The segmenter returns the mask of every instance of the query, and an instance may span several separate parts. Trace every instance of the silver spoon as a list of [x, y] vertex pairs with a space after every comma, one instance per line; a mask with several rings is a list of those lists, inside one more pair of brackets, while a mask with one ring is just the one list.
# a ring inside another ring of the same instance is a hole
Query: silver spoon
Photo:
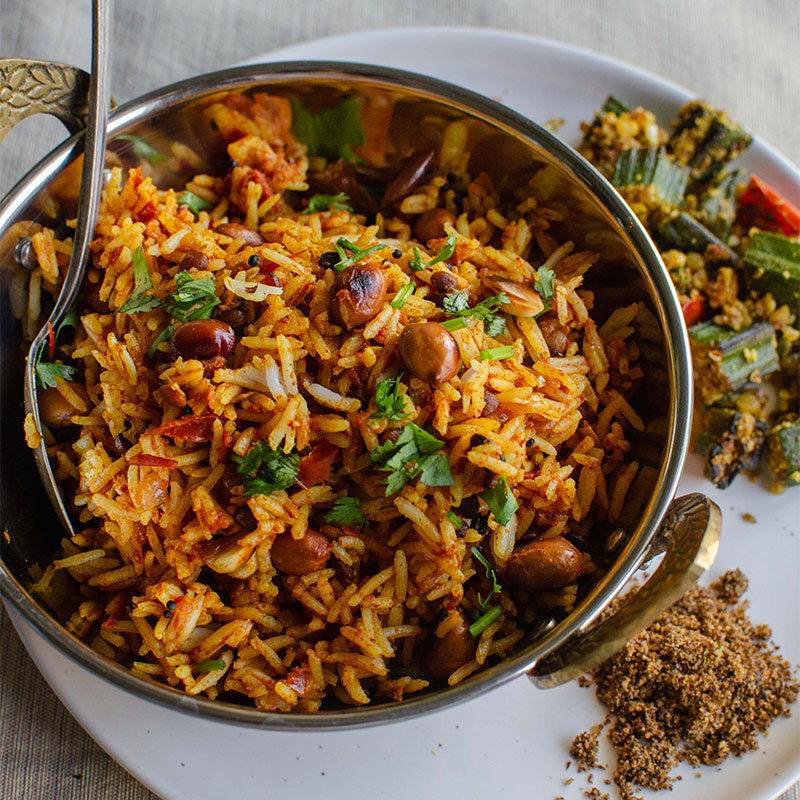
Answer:
[[[88, 246], [93, 236], [99, 209], [105, 159], [106, 131], [110, 99], [109, 72], [110, 0], [93, 0], [92, 33], [92, 69], [88, 100], [88, 118], [84, 142], [84, 160], [82, 168], [76, 230], [72, 254], [63, 285], [47, 324], [38, 332], [29, 349], [26, 360], [24, 387], [25, 413], [33, 415], [38, 430], [42, 430], [37, 399], [36, 365], [41, 355], [46, 352], [50, 331], [57, 331], [60, 322], [75, 300], [86, 270]], [[75, 533], [61, 491], [51, 467], [44, 441], [34, 451], [35, 460], [46, 491], [56, 512], [70, 535]]]

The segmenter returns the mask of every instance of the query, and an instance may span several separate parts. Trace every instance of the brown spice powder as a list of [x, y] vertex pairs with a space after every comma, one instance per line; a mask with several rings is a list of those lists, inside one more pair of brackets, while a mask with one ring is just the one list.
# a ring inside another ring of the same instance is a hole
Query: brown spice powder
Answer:
[[[731, 755], [738, 756], [759, 746], [757, 738], [779, 715], [790, 715], [789, 706], [797, 699], [799, 685], [790, 664], [777, 653], [777, 649], [770, 641], [771, 631], [767, 625], [753, 625], [747, 615], [747, 602], [741, 599], [748, 581], [740, 570], [732, 570], [709, 587], [694, 587], [645, 631], [592, 673], [598, 698], [613, 714], [608, 736], [617, 753], [618, 765], [613, 775], [624, 800], [632, 800], [634, 786], [657, 790], [672, 788], [672, 770], [678, 763], [717, 765]], [[596, 736], [590, 731], [578, 736], [570, 752], [577, 761], [591, 767], [596, 761]]]

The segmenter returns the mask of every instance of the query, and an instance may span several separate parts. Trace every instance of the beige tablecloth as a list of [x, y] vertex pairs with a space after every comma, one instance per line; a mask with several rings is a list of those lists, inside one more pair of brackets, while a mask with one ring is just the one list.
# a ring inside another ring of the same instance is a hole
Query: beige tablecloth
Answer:
[[[169, 82], [234, 63], [281, 46], [326, 35], [376, 28], [421, 25], [461, 25], [527, 32], [600, 51], [645, 68], [684, 85], [728, 111], [734, 119], [764, 137], [795, 162], [800, 162], [800, 73], [796, 48], [800, 37], [800, 5], [797, 0], [440, 0], [224, 0], [118, 0], [114, 11], [112, 88], [119, 102]], [[43, 681], [20, 644], [4, 612], [0, 611], [0, 800], [144, 800], [155, 797], [115, 764], [77, 725]], [[89, 0], [0, 0], [0, 55], [35, 57], [90, 67]], [[56, 121], [39, 117], [17, 127], [0, 147], [0, 194], [4, 194], [26, 169], [64, 137]], [[800, 800], [797, 786], [781, 800]]]

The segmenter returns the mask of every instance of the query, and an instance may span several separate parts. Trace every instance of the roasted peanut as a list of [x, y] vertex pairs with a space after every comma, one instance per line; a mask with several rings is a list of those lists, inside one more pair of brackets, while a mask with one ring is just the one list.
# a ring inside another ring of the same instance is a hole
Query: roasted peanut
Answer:
[[349, 330], [364, 325], [376, 316], [383, 307], [387, 284], [386, 275], [380, 267], [370, 264], [355, 264], [345, 269], [335, 280], [331, 300], [331, 312], [333, 319]]
[[322, 569], [328, 560], [331, 550], [331, 544], [327, 537], [309, 528], [301, 539], [294, 539], [291, 533], [284, 533], [277, 536], [272, 545], [270, 553], [273, 566], [281, 573], [295, 575], [304, 575]]
[[76, 409], [55, 387], [48, 387], [38, 394], [39, 410], [42, 420], [50, 428], [66, 428], [72, 424], [71, 417], [84, 412], [89, 408], [89, 398], [85, 389], [81, 384], [70, 381], [68, 384], [70, 389], [76, 393], [85, 403], [84, 409]]
[[457, 374], [461, 361], [457, 343], [453, 336], [439, 323], [431, 321], [409, 325], [405, 328], [399, 337], [399, 350], [402, 361], [411, 373], [416, 377], [432, 383], [445, 382]]
[[199, 271], [207, 270], [208, 264], [208, 259], [206, 255], [196, 250], [189, 250], [184, 256], [181, 262], [181, 270], [188, 270], [193, 269]]
[[217, 357], [227, 358], [231, 353], [235, 345], [235, 335], [233, 330], [227, 322], [215, 319], [204, 319], [186, 322], [180, 325], [174, 332], [171, 339], [173, 353], [186, 359], [194, 359], [205, 360]]
[[262, 245], [266, 242], [259, 232], [249, 228], [245, 224], [230, 222], [215, 226], [214, 231], [235, 239], [241, 240], [245, 246], [253, 247]]
[[398, 203], [421, 182], [424, 176], [434, 163], [436, 153], [430, 149], [411, 154], [387, 188], [381, 202], [381, 206], [392, 206]]
[[422, 214], [414, 225], [414, 234], [417, 240], [421, 242], [427, 242], [432, 239], [440, 238], [445, 236], [445, 224], [455, 225], [456, 219], [452, 212], [444, 208], [435, 208]]
[[512, 586], [516, 589], [530, 592], [551, 591], [560, 589], [577, 580], [583, 571], [583, 558], [579, 550], [563, 537], [558, 536], [547, 540], [536, 540], [514, 550], [509, 558], [506, 568], [506, 574]]
[[444, 681], [456, 670], [471, 660], [476, 648], [475, 638], [470, 634], [466, 622], [462, 617], [461, 621], [442, 638], [435, 638], [426, 658], [426, 668], [428, 673], [437, 680]]

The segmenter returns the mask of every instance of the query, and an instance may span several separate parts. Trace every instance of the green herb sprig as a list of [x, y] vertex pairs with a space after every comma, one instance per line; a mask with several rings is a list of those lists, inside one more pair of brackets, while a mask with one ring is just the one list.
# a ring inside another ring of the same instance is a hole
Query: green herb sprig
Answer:
[[439, 452], [445, 443], [412, 422], [404, 427], [403, 431], [395, 442], [389, 441], [371, 451], [371, 460], [379, 470], [391, 473], [384, 481], [386, 488], [385, 496], [396, 493], [412, 479], [419, 476], [422, 483], [428, 486], [450, 486], [454, 484], [447, 455]]
[[310, 198], [307, 208], [300, 213], [303, 215], [308, 215], [325, 211], [332, 209], [345, 210], [352, 213], [354, 209], [348, 202], [349, 198], [347, 194], [342, 192], [335, 195], [316, 194]]
[[549, 309], [555, 294], [555, 271], [541, 266], [537, 272], [537, 276], [534, 283], [534, 288], [544, 302], [544, 309], [540, 314]]
[[333, 507], [326, 513], [325, 520], [330, 524], [334, 524], [358, 527], [366, 526], [367, 521], [361, 510], [361, 501], [357, 498], [346, 496], [336, 500]]
[[405, 397], [399, 393], [402, 373], [394, 378], [389, 378], [379, 381], [376, 387], [375, 398], [377, 410], [371, 416], [371, 420], [380, 420], [399, 421], [405, 419], [408, 415], [405, 411]]
[[195, 217], [198, 217], [201, 210], [205, 210], [213, 208], [213, 204], [187, 190], [183, 192], [178, 196], [177, 201], [180, 206], [185, 206], [192, 212]]
[[506, 328], [506, 323], [504, 318], [495, 312], [509, 302], [506, 294], [502, 292], [481, 301], [473, 307], [469, 307], [468, 300], [468, 295], [466, 291], [448, 293], [444, 298], [442, 304], [444, 310], [455, 317], [441, 324], [450, 332], [466, 327], [466, 318], [470, 318], [483, 321], [485, 333], [494, 338], [505, 332]]
[[391, 302], [390, 305], [393, 309], [399, 310], [404, 306], [407, 300], [413, 293], [415, 289], [415, 285], [413, 281], [409, 281], [400, 288]]
[[268, 495], [274, 492], [287, 488], [293, 484], [298, 473], [300, 461], [299, 453], [292, 453], [286, 454], [279, 450], [273, 450], [264, 441], [258, 441], [248, 452], [237, 467], [237, 471], [243, 478], [244, 489], [243, 493], [246, 498], [262, 494]]
[[480, 493], [478, 496], [486, 502], [497, 523], [503, 526], [507, 525], [518, 508], [518, 503], [506, 481], [506, 477], [501, 477], [492, 488], [486, 490]]

